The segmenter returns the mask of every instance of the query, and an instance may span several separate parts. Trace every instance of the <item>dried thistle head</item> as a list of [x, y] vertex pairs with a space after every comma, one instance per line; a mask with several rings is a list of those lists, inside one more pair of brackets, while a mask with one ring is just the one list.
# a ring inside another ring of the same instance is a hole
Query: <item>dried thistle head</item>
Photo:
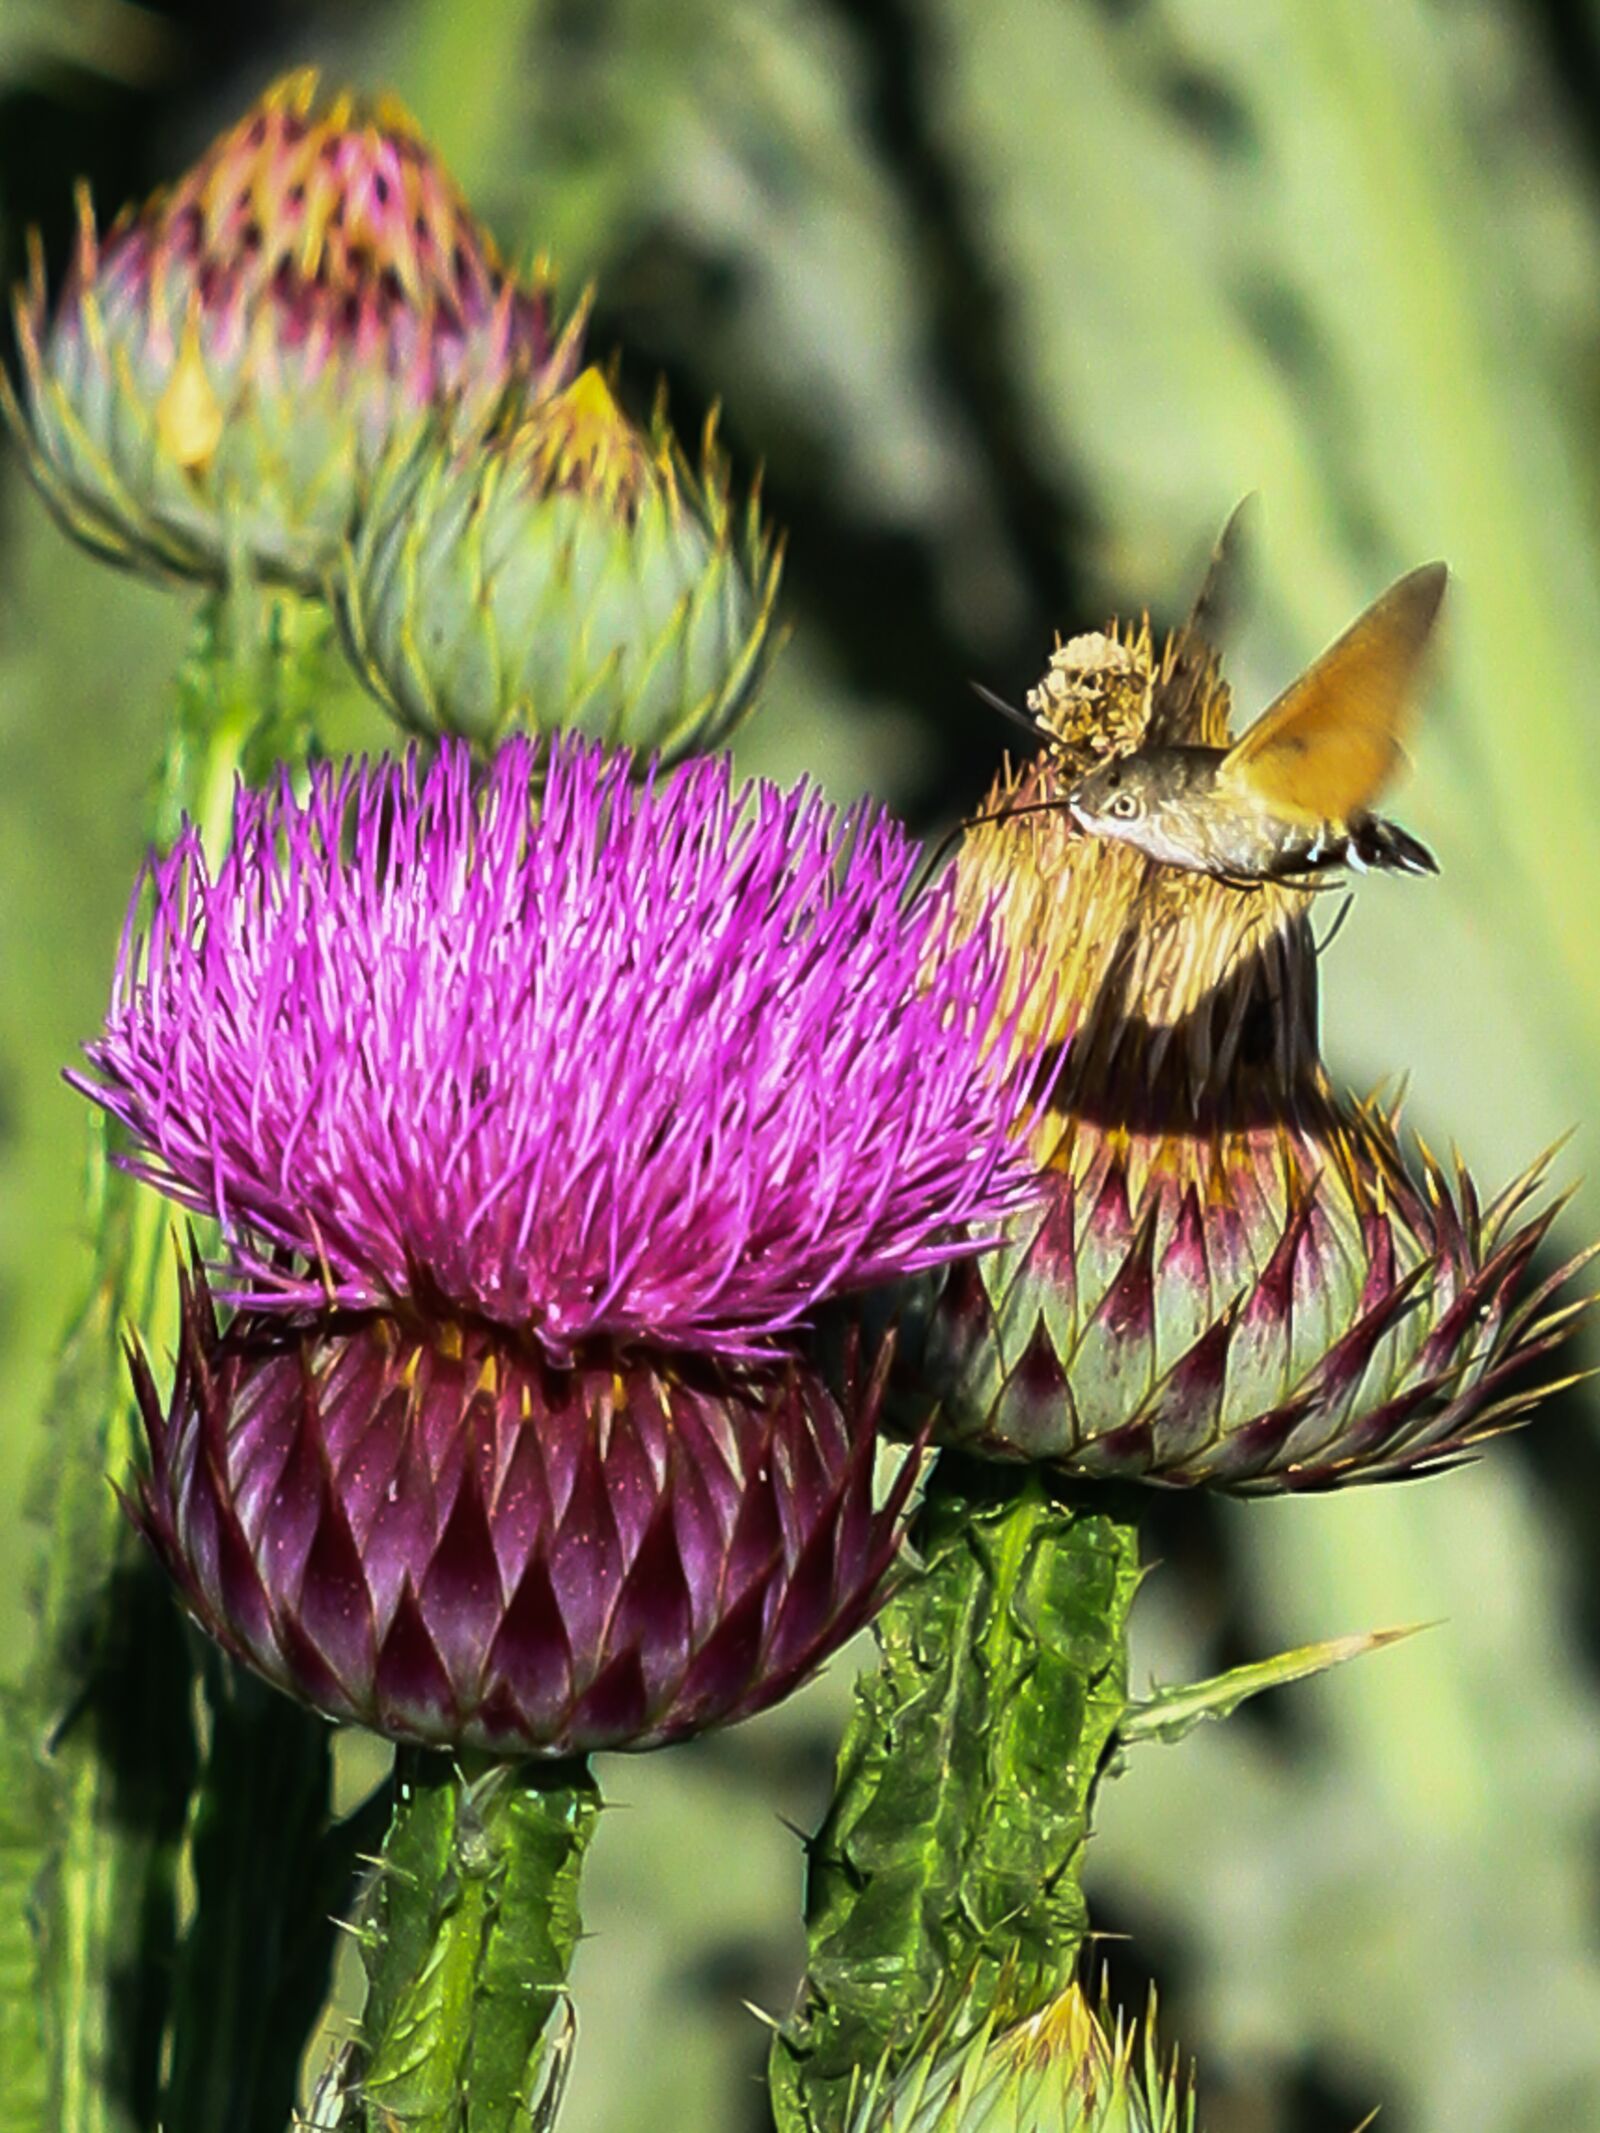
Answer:
[[1019, 1043], [1041, 1048], [1060, 1065], [1048, 1111], [1030, 1127], [1046, 1194], [987, 1262], [953, 1271], [925, 1315], [921, 1390], [946, 1438], [1083, 1472], [1250, 1489], [1315, 1487], [1435, 1465], [1523, 1414], [1533, 1399], [1524, 1367], [1551, 1351], [1583, 1305], [1554, 1299], [1572, 1269], [1530, 1286], [1528, 1274], [1557, 1209], [1538, 1208], [1543, 1162], [1483, 1206], [1470, 1177], [1402, 1144], [1395, 1111], [1337, 1095], [1320, 1058], [1312, 891], [1273, 881], [1242, 888], [1080, 832], [1060, 803], [1087, 766], [1140, 745], [1158, 718], [1168, 743], [1219, 746], [1228, 738], [1229, 695], [1213, 653], [1180, 634], [1155, 655], [1148, 630], [1112, 628], [1062, 647], [1030, 704], [1057, 740], [1037, 762], [1003, 773], [957, 853], [958, 893], [969, 919], [999, 926], [1016, 976]]

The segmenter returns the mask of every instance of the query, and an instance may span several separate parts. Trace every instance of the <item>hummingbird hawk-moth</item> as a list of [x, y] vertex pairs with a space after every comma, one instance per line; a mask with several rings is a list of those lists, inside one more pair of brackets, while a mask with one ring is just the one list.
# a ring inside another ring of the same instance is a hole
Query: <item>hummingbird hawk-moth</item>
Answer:
[[[1208, 624], [1234, 551], [1240, 514], [1236, 511], [1219, 543], [1207, 582], [1152, 694], [1149, 716], [1138, 744], [1080, 775], [1058, 803], [1089, 834], [1129, 844], [1155, 861], [1249, 887], [1268, 881], [1303, 882], [1339, 867], [1437, 873], [1437, 863], [1422, 842], [1372, 809], [1404, 759], [1403, 740], [1417, 692], [1422, 657], [1439, 612], [1448, 576], [1443, 563], [1426, 564], [1395, 581], [1238, 739], [1225, 746], [1201, 746], [1185, 739], [1193, 696], [1211, 659]], [[1055, 739], [1048, 724], [1001, 706], [1048, 742]]]

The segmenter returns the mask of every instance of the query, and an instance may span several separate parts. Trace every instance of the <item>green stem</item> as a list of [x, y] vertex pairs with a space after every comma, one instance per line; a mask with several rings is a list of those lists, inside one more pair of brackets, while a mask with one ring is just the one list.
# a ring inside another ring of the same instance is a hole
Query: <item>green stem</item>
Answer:
[[1002, 2025], [1037, 2012], [1071, 1981], [1088, 1926], [1080, 1875], [1095, 1786], [1127, 1704], [1126, 1621], [1139, 1578], [1135, 1532], [1105, 1492], [1067, 1498], [1031, 1469], [1000, 1469], [946, 1453], [932, 1475], [914, 1539], [924, 1565], [878, 1618], [879, 1667], [860, 1684], [828, 1817], [809, 1850], [807, 1991], [800, 2014], [776, 2039], [771, 2070], [775, 2110], [784, 2133], [829, 2133], [847, 2123], [851, 2093], [880, 2066], [890, 2075], [934, 2024], [953, 2036], [993, 2015]]
[[[120, 1347], [130, 1324], [155, 1356], [171, 1348], [175, 1329], [167, 1260], [171, 1217], [162, 1200], [109, 1165], [106, 1132], [97, 1120], [91, 1145], [87, 1215], [95, 1244], [86, 1295], [65, 1337], [50, 1394], [48, 1452], [35, 1494], [45, 1537], [38, 1586], [39, 1635], [26, 1677], [6, 1708], [7, 1757], [23, 1759], [35, 1782], [13, 1793], [3, 1843], [6, 1879], [33, 1882], [35, 1933], [24, 2066], [0, 2086], [0, 2130], [11, 2133], [145, 2133], [163, 2117], [161, 2092], [179, 1933], [178, 1885], [195, 1759], [192, 1662], [177, 1607], [122, 1513], [113, 1489], [135, 1471], [139, 1433]], [[303, 760], [326, 620], [309, 606], [248, 590], [208, 601], [182, 676], [151, 819], [156, 842], [169, 842], [184, 813], [201, 822], [215, 852], [236, 774], [283, 752]]]
[[206, 1750], [191, 1812], [188, 1853], [194, 1888], [193, 1916], [179, 1950], [172, 1996], [172, 2054], [161, 2119], [163, 2133], [281, 2133], [291, 2121], [304, 2042], [327, 1994], [334, 1956], [334, 1917], [348, 1906], [354, 1891], [354, 1844], [376, 1842], [383, 1825], [362, 1814], [340, 1828], [332, 1826], [329, 1728], [208, 1648], [202, 1669], [208, 1714]]
[[536, 2133], [554, 2124], [564, 2078], [569, 2031], [565, 1982], [580, 1933], [577, 1886], [600, 1805], [593, 1781], [583, 1761], [482, 1766], [472, 1775], [457, 1758], [411, 1750], [398, 1755], [395, 1811], [361, 1931], [368, 1976], [360, 2086], [370, 2133]]

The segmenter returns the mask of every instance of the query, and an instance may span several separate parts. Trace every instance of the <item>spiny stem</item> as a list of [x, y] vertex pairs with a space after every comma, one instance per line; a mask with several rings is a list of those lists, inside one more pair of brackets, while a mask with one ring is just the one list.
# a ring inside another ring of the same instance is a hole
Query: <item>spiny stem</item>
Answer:
[[1002, 2026], [1037, 2012], [1070, 1984], [1088, 1926], [1079, 1873], [1096, 1781], [1127, 1703], [1126, 1622], [1139, 1576], [1134, 1528], [1100, 1497], [1066, 1498], [1031, 1470], [999, 1468], [944, 1454], [931, 1478], [915, 1537], [925, 1567], [892, 1600], [877, 1623], [880, 1664], [859, 1686], [856, 1709], [841, 1751], [834, 1803], [809, 1852], [809, 1958], [804, 2006], [775, 2042], [771, 2080], [783, 2133], [832, 2133], [847, 2122], [851, 2093], [878, 2068], [890, 2078], [919, 2037], [995, 2018]]
[[553, 2124], [564, 2078], [567, 2034], [565, 1983], [580, 1931], [578, 1878], [601, 1803], [583, 1761], [463, 1767], [460, 1759], [408, 1749], [398, 1756], [394, 1818], [361, 1927], [369, 1984], [360, 2067], [367, 2133], [467, 2133], [534, 2133]]

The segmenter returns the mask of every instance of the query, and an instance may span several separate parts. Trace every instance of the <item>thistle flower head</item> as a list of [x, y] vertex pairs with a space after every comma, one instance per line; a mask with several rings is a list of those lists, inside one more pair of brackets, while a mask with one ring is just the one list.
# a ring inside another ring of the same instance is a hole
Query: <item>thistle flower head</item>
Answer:
[[323, 99], [309, 69], [282, 79], [174, 185], [100, 231], [84, 194], [76, 252], [52, 311], [39, 258], [16, 304], [27, 412], [9, 405], [38, 484], [67, 529], [119, 562], [213, 579], [242, 568], [315, 587], [339, 550], [363, 486], [387, 441], [434, 413], [458, 431], [485, 420], [507, 392], [558, 384], [575, 358], [576, 329], [552, 346], [547, 289], [508, 276], [488, 238], [406, 114], [387, 98], [368, 108], [346, 93]]
[[590, 367], [569, 386], [516, 413], [468, 451], [437, 430], [389, 455], [338, 583], [339, 609], [352, 655], [376, 693], [403, 724], [424, 734], [451, 733], [489, 744], [515, 726], [548, 733], [570, 728], [670, 760], [720, 745], [748, 709], [771, 647], [782, 550], [762, 527], [754, 499], [737, 509], [709, 426], [696, 475], [659, 408], [647, 430], [621, 412], [601, 371]]
[[199, 1620], [230, 1649], [319, 1708], [406, 1738], [532, 1753], [651, 1743], [759, 1708], [809, 1673], [868, 1614], [895, 1544], [909, 1461], [892, 1503], [873, 1511], [876, 1385], [828, 1383], [787, 1335], [826, 1298], [962, 1254], [1028, 1198], [1032, 1165], [1016, 1130], [1029, 1097], [998, 1028], [1007, 968], [981, 927], [956, 937], [953, 899], [908, 900], [916, 848], [871, 807], [841, 817], [811, 792], [738, 785], [715, 759], [639, 785], [628, 761], [569, 740], [540, 753], [516, 737], [484, 772], [453, 742], [433, 760], [311, 770], [307, 788], [238, 794], [230, 852], [213, 874], [192, 831], [150, 868], [130, 913], [106, 1027], [78, 1084], [121, 1123], [129, 1166], [220, 1224], [234, 1321], [219, 1330], [203, 1283], [188, 1285], [177, 1381], [167, 1405], [138, 1371], [151, 1459], [139, 1516]]
[[[1080, 833], [1055, 803], [1093, 762], [1139, 745], [1155, 701], [1172, 701], [1181, 647], [1154, 654], [1148, 630], [1113, 630], [1062, 646], [1030, 705], [1058, 739], [1038, 764], [1002, 776], [955, 864], [963, 908], [1000, 926], [1019, 974], [1041, 957], [1057, 982], [1013, 1000], [1019, 1042], [1065, 1052], [1048, 1111], [1029, 1126], [1046, 1179], [1043, 1197], [986, 1263], [956, 1270], [928, 1310], [923, 1391], [940, 1399], [940, 1431], [1006, 1455], [1045, 1458], [1078, 1472], [1247, 1488], [1317, 1486], [1433, 1465], [1514, 1419], [1531, 1401], [1522, 1368], [1555, 1345], [1580, 1305], [1551, 1305], [1562, 1275], [1529, 1290], [1523, 1280], [1556, 1210], [1533, 1211], [1542, 1165], [1484, 1206], [1467, 1174], [1404, 1150], [1393, 1112], [1336, 1097], [1319, 1057], [1311, 894], [1278, 884], [1243, 890]], [[1185, 687], [1186, 721], [1169, 739], [1216, 746], [1228, 735], [1228, 692], [1211, 657]]]
[[1006, 965], [981, 926], [955, 942], [950, 898], [902, 909], [916, 849], [892, 820], [868, 806], [841, 817], [812, 791], [736, 785], [725, 761], [704, 760], [638, 790], [626, 759], [567, 742], [546, 757], [515, 737], [481, 777], [459, 743], [435, 760], [313, 770], [303, 798], [288, 782], [237, 797], [231, 851], [213, 875], [193, 830], [149, 867], [126, 930], [105, 1029], [78, 1084], [128, 1129], [130, 1167], [220, 1223], [232, 1264], [228, 1295], [260, 1311], [403, 1306], [468, 1315], [532, 1336], [558, 1361], [594, 1338], [760, 1354], [827, 1296], [945, 1261], [1028, 1197], [1032, 1165], [1009, 1136], [1027, 1096], [992, 1037]]

